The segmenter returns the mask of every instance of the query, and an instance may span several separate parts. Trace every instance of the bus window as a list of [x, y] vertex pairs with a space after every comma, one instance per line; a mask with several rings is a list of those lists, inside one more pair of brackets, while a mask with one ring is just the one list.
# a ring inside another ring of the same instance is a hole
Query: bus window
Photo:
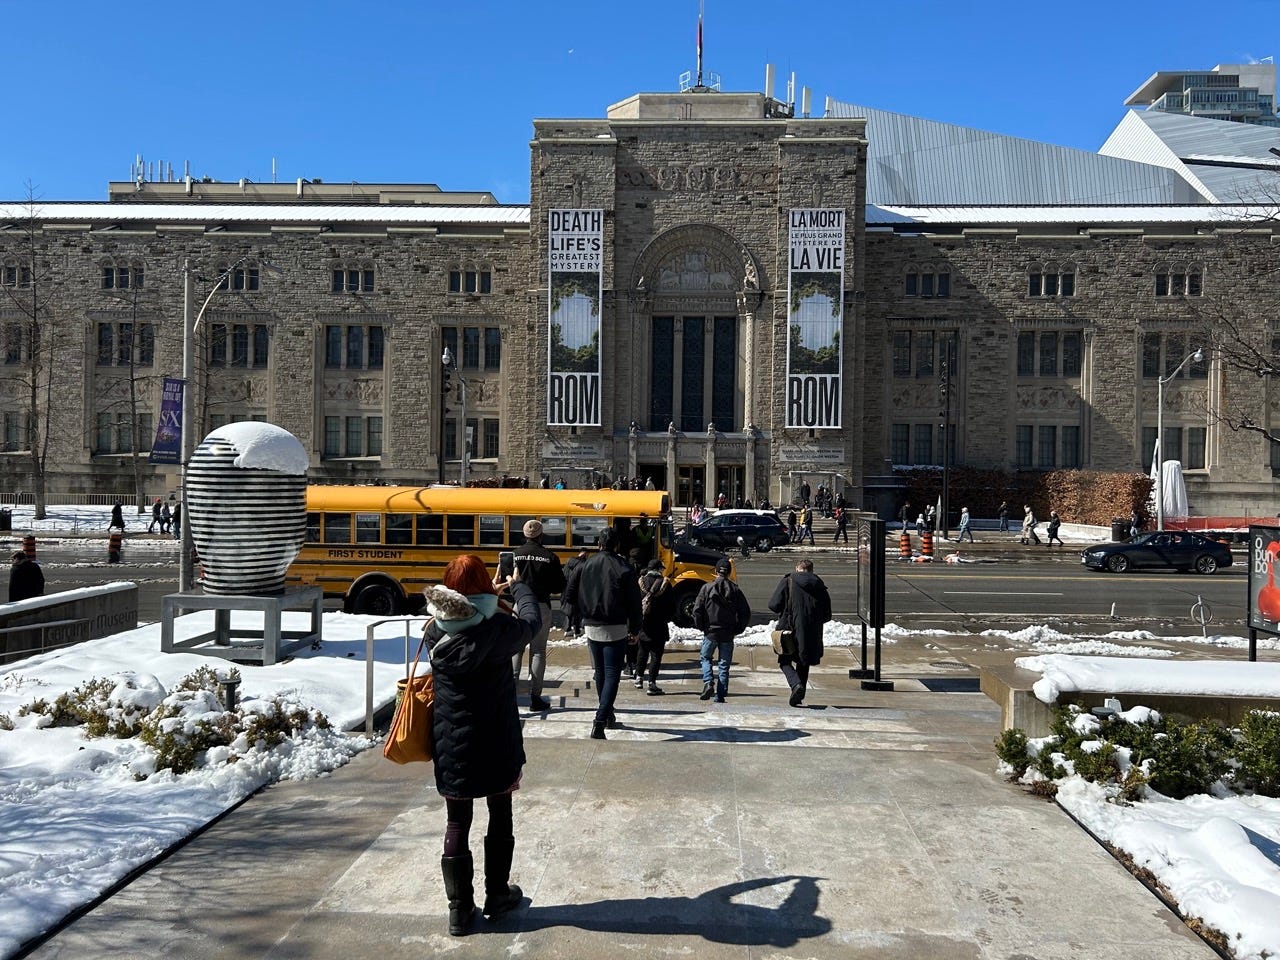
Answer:
[[446, 531], [446, 545], [451, 546], [475, 546], [475, 515], [449, 514]]
[[507, 517], [509, 536], [508, 544], [515, 546], [522, 545], [525, 541], [523, 534], [523, 527], [526, 522], [534, 518], [528, 515], [511, 515]]
[[599, 534], [610, 524], [608, 518], [603, 517], [583, 516], [572, 518], [572, 546], [593, 548], [598, 545]]
[[505, 518], [500, 515], [489, 516], [482, 514], [479, 518], [479, 545], [496, 546], [505, 546]]
[[351, 543], [351, 515], [347, 513], [328, 513], [324, 515], [323, 543]]
[[381, 543], [381, 514], [373, 513], [355, 515], [356, 543]]
[[443, 515], [418, 515], [417, 521], [416, 544], [422, 546], [436, 546], [443, 545]]
[[558, 516], [542, 517], [543, 531], [543, 544], [548, 547], [562, 547], [566, 546], [567, 524], [566, 518]]
[[315, 543], [320, 541], [320, 514], [317, 512], [309, 512], [306, 516], [306, 525], [305, 529], [304, 542], [309, 543]]
[[410, 545], [412, 540], [413, 514], [387, 514], [386, 521], [385, 544], [390, 545]]

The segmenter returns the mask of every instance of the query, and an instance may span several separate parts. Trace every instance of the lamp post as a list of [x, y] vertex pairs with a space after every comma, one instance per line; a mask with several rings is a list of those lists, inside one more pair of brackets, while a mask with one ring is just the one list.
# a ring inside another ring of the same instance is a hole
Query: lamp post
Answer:
[[[468, 480], [470, 447], [471, 438], [467, 426], [467, 387], [466, 380], [460, 376], [456, 358], [450, 348], [445, 346], [441, 359], [445, 371], [453, 374], [457, 379], [459, 384], [461, 397], [463, 434], [464, 443], [461, 457], [460, 480], [460, 485], [465, 488]], [[440, 456], [443, 456], [443, 444]]]
[[[187, 468], [195, 449], [193, 414], [194, 393], [192, 385], [196, 331], [205, 311], [224, 281], [241, 265], [256, 258], [246, 255], [232, 262], [217, 278], [198, 310], [193, 315], [194, 291], [194, 276], [190, 257], [183, 259], [183, 306], [184, 328], [182, 362], [183, 396], [181, 434], [181, 518], [178, 593], [190, 592], [194, 587], [193, 564], [192, 560], [193, 542], [187, 509]], [[282, 272], [276, 267], [259, 261], [259, 266], [273, 273]]]
[[1183, 359], [1171, 373], [1158, 379], [1156, 458], [1156, 489], [1155, 493], [1157, 513], [1157, 530], [1164, 530], [1163, 483], [1163, 465], [1165, 458], [1163, 442], [1163, 394], [1165, 385], [1177, 377], [1190, 360], [1200, 364], [1204, 359], [1203, 349], [1198, 348]]
[[940, 531], [944, 539], [949, 539], [949, 469], [953, 451], [950, 438], [952, 388], [955, 359], [954, 349], [955, 341], [949, 336], [943, 343], [943, 350], [940, 393], [943, 403], [941, 431], [942, 435], [942, 482], [940, 515], [938, 519]]

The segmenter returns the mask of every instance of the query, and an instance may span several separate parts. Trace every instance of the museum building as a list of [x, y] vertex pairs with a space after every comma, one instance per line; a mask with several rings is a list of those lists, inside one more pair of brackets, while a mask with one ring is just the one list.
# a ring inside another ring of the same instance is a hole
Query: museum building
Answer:
[[[1270, 380], [1237, 369], [1216, 346], [1227, 336], [1272, 352], [1275, 220], [1263, 203], [1232, 204], [1207, 194], [1186, 171], [1127, 158], [1116, 136], [1106, 157], [828, 101], [821, 117], [807, 117], [769, 95], [700, 88], [636, 96], [610, 106], [602, 119], [534, 120], [528, 206], [501, 205], [490, 193], [451, 193], [429, 185], [148, 179], [111, 183], [106, 203], [0, 203], [0, 406], [3, 410], [0, 492], [28, 486], [29, 446], [48, 441], [52, 492], [124, 492], [154, 438], [164, 379], [181, 376], [186, 292], [197, 350], [189, 396], [201, 436], [228, 420], [268, 419], [295, 434], [309, 451], [315, 481], [418, 483], [528, 476], [584, 487], [620, 476], [650, 478], [684, 505], [716, 494], [784, 503], [801, 480], [830, 483], [856, 503], [884, 510], [892, 501], [894, 467], [944, 462], [1005, 470], [1149, 470], [1161, 418], [1166, 458], [1181, 460], [1195, 513], [1273, 513], [1279, 463], [1261, 434], [1224, 425], [1242, 413], [1269, 428], [1278, 410]], [[178, 467], [145, 463], [152, 494], [176, 488]], [[1266, 176], [1263, 164], [1245, 164], [1237, 175]]]

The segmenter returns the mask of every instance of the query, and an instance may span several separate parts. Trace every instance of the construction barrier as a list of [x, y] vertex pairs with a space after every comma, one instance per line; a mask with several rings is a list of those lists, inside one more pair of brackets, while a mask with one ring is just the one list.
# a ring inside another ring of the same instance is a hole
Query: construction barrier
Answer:
[[22, 548], [28, 560], [36, 560], [36, 538], [32, 535], [25, 535], [22, 541]]
[[909, 560], [912, 554], [912, 550], [910, 534], [904, 529], [901, 533], [899, 539], [900, 559]]
[[921, 534], [921, 553], [926, 556], [933, 556], [933, 532], [926, 528]]
[[109, 535], [108, 554], [108, 561], [111, 563], [117, 563], [121, 562], [122, 545], [123, 534], [116, 532]]

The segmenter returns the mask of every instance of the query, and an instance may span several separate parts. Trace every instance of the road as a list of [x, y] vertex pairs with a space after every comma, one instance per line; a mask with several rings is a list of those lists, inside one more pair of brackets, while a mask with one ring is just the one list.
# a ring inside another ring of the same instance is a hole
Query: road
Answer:
[[[1243, 563], [1209, 576], [1155, 572], [1116, 575], [1086, 571], [1078, 564], [1078, 550], [1068, 547], [1055, 559], [1008, 560], [988, 563], [942, 564], [887, 563], [886, 590], [887, 620], [894, 623], [968, 629], [991, 626], [1021, 626], [1052, 621], [1077, 624], [1086, 632], [1162, 624], [1182, 633], [1199, 631], [1191, 619], [1191, 607], [1201, 595], [1214, 612], [1213, 628], [1240, 632], [1244, 623], [1247, 580]], [[48, 591], [81, 587], [118, 579], [134, 580], [140, 587], [140, 620], [158, 620], [161, 598], [176, 588], [176, 546], [164, 541], [134, 541], [127, 545], [124, 563], [107, 564], [104, 541], [84, 540], [40, 547], [39, 556], [45, 570]], [[792, 569], [796, 553], [776, 552], [752, 556], [738, 563], [738, 578], [760, 620], [765, 619], [767, 601], [780, 576]], [[855, 567], [851, 553], [814, 552], [815, 571], [829, 584], [836, 619], [855, 620]]]

